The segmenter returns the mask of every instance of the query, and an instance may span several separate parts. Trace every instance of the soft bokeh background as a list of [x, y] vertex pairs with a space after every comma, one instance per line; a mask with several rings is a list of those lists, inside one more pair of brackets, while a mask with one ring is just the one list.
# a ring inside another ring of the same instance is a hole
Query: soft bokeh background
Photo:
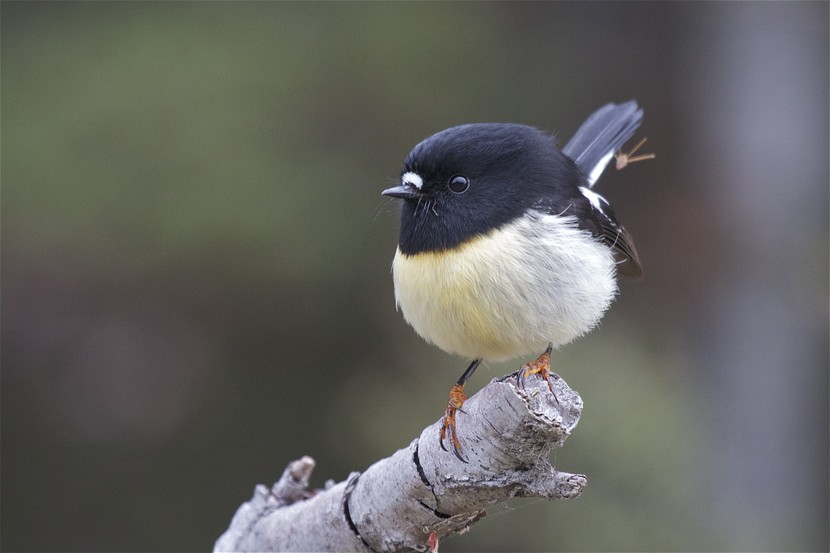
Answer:
[[[556, 369], [585, 399], [581, 425], [555, 460], [560, 469], [588, 473], [590, 486], [578, 501], [551, 503], [520, 501], [495, 509], [468, 534], [442, 542], [442, 551], [573, 550], [828, 550], [828, 3], [296, 3], [2, 2], [2, 15], [2, 546], [3, 550], [192, 551], [209, 549], [256, 484], [275, 481], [287, 462], [307, 453], [318, 461], [314, 484], [340, 479], [405, 445], [442, 413], [449, 387], [467, 364], [422, 342], [395, 311], [389, 270], [398, 227], [394, 203], [381, 197], [412, 145], [433, 132], [461, 122], [514, 120], [556, 132], [564, 142], [599, 105], [636, 98], [646, 110], [643, 133], [658, 159], [606, 174], [599, 185], [635, 238], [647, 273], [643, 282], [623, 282], [621, 296], [598, 330], [555, 355]], [[469, 390], [517, 367], [515, 363], [480, 368]]]

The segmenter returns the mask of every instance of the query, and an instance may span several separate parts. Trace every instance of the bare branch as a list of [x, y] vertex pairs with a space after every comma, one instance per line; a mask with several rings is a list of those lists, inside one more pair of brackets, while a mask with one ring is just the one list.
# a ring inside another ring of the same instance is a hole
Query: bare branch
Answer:
[[539, 497], [547, 499], [577, 498], [587, 483], [586, 476], [555, 471], [547, 459], [552, 448], [561, 446], [578, 422], [582, 409], [582, 398], [555, 374], [550, 381], [554, 394], [543, 380], [531, 377], [522, 389], [516, 385], [515, 375], [493, 381], [464, 403], [464, 411], [456, 420], [468, 463], [462, 463], [453, 454], [442, 450], [438, 440], [440, 420], [428, 427], [409, 446], [370, 466], [364, 473], [352, 473], [347, 480], [315, 492], [306, 491], [314, 461], [308, 456], [291, 463], [271, 489], [258, 484], [253, 498], [238, 509], [229, 528], [216, 542], [215, 551], [427, 551], [430, 534], [439, 539], [453, 533], [462, 533], [485, 514], [486, 507], [517, 497]]

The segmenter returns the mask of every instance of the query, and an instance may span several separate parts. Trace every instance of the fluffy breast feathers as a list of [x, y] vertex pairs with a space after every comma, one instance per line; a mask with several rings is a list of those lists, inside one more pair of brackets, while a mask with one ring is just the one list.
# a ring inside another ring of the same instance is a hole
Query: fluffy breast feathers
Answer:
[[476, 237], [450, 250], [406, 255], [397, 250], [393, 263], [396, 302], [408, 323], [425, 339], [446, 351], [472, 359], [496, 361], [541, 352], [549, 342], [558, 347], [589, 331], [597, 324], [617, 293], [615, 262], [611, 250], [587, 232], [577, 228], [575, 218], [529, 212], [525, 216], [487, 234]]

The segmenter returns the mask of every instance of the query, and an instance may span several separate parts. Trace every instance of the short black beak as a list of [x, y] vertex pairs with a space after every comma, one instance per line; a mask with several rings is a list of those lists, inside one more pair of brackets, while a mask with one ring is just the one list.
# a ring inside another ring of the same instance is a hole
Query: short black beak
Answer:
[[417, 188], [409, 184], [405, 184], [383, 190], [382, 195], [384, 195], [396, 198], [407, 199], [416, 199], [422, 196], [422, 192]]

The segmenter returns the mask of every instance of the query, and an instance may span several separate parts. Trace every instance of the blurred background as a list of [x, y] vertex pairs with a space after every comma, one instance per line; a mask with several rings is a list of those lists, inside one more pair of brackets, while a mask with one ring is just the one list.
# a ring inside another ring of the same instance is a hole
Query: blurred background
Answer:
[[[2, 549], [26, 551], [200, 551], [209, 549], [257, 483], [272, 483], [291, 460], [308, 453], [318, 462], [313, 485], [338, 480], [407, 444], [442, 414], [449, 388], [468, 364], [422, 342], [395, 311], [390, 268], [397, 237], [397, 206], [379, 192], [396, 180], [405, 155], [420, 139], [454, 124], [486, 121], [523, 122], [555, 133], [563, 144], [592, 111], [609, 101], [638, 100], [647, 114], [640, 133], [657, 159], [607, 173], [598, 186], [635, 238], [647, 274], [643, 281], [621, 283], [621, 296], [597, 330], [554, 355], [555, 368], [585, 399], [581, 424], [554, 460], [559, 469], [588, 474], [590, 486], [576, 502], [520, 501], [495, 508], [468, 534], [441, 542], [441, 551], [828, 550], [828, 2], [361, 3], [2, 2], [2, 512]], [[518, 367], [518, 361], [480, 368], [468, 391]]]

